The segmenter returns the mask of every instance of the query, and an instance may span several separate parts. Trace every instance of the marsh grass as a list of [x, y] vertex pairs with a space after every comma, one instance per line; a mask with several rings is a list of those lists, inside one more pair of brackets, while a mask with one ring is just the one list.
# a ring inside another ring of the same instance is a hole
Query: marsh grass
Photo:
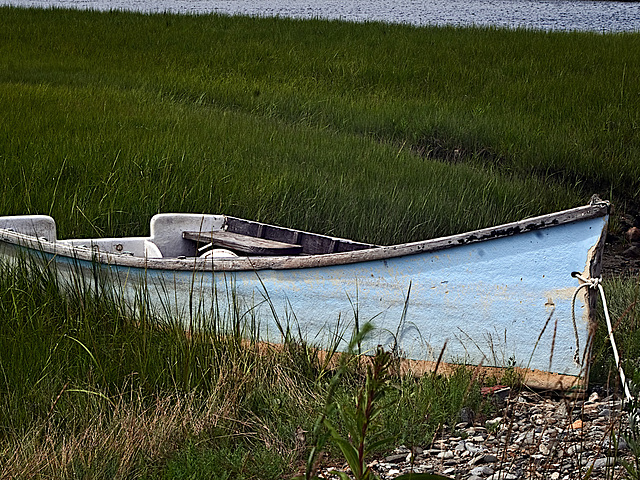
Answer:
[[637, 34], [552, 33], [488, 29], [424, 28], [386, 25], [215, 16], [142, 15], [133, 13], [19, 9], [4, 6], [1, 17], [0, 94], [0, 160], [7, 190], [0, 207], [5, 213], [53, 213], [64, 236], [145, 233], [149, 216], [160, 211], [214, 211], [377, 243], [395, 243], [468, 230], [577, 205], [596, 192], [621, 203], [634, 198], [637, 190], [638, 116]]
[[[231, 307], [228, 312], [239, 312], [240, 329], [227, 317], [201, 319], [198, 330], [186, 331], [182, 322], [165, 323], [141, 304], [131, 311], [101, 289], [79, 281], [60, 283], [53, 266], [26, 259], [14, 265], [2, 265], [0, 280], [0, 392], [0, 472], [9, 478], [186, 478], [278, 478], [295, 473], [314, 440], [313, 426], [331, 387], [336, 404], [347, 404], [366, 375], [366, 361], [353, 354], [338, 383], [332, 383], [334, 362], [291, 332], [280, 347], [259, 343], [255, 324], [246, 313]], [[459, 409], [478, 400], [467, 392], [477, 392], [478, 385], [461, 371], [459, 376], [421, 378], [393, 375], [388, 396], [394, 407], [381, 410], [378, 420], [391, 439], [418, 443], [429, 442], [441, 424], [455, 422]], [[346, 428], [335, 411], [329, 415], [338, 432]], [[330, 458], [338, 454], [335, 444], [325, 449]]]
[[190, 444], [231, 448], [239, 443], [240, 449], [275, 452], [278, 459], [270, 478], [277, 478], [295, 457], [288, 437], [309, 407], [301, 398], [313, 405], [314, 394], [309, 389], [309, 380], [300, 376], [306, 357], [292, 357], [293, 349], [261, 349], [249, 338], [234, 338], [232, 331], [206, 329], [198, 333], [185, 331], [182, 325], [165, 325], [147, 315], [129, 316], [119, 303], [95, 290], [69, 292], [68, 285], [59, 285], [54, 271], [26, 261], [20, 265], [3, 267], [0, 305], [3, 320], [0, 338], [2, 354], [2, 401], [0, 406], [1, 446], [0, 471], [12, 478], [55, 477], [125, 478], [155, 471], [158, 463], [164, 472], [167, 462]]
[[[211, 478], [282, 478], [299, 473], [312, 445], [327, 431], [317, 429], [317, 420], [323, 414], [337, 438], [348, 439], [350, 426], [344, 415], [366, 383], [368, 360], [354, 353], [341, 355], [338, 364], [328, 359], [284, 324], [284, 346], [260, 344], [251, 317], [233, 306], [224, 311], [238, 316], [207, 317], [197, 320], [198, 330], [184, 330], [184, 318], [170, 322], [154, 316], [142, 301], [135, 309], [126, 308], [104, 290], [80, 281], [61, 283], [52, 266], [26, 259], [15, 265], [2, 265], [0, 280], [0, 393], [0, 471], [8, 478]], [[461, 367], [449, 376], [425, 375], [420, 378], [399, 375], [392, 360], [384, 376], [384, 397], [375, 410], [375, 429], [395, 445], [430, 446], [438, 436], [453, 431], [463, 409], [474, 410], [476, 423], [499, 413], [496, 406], [482, 397], [476, 369]], [[629, 294], [612, 303], [613, 316], [637, 295], [637, 283], [631, 280], [620, 282]], [[337, 442], [325, 437], [319, 461], [341, 461]], [[386, 452], [382, 442], [367, 450], [363, 460]], [[566, 422], [569, 426], [580, 407], [568, 401]], [[601, 440], [612, 439], [626, 427], [615, 424]], [[559, 443], [557, 457], [567, 456], [566, 445]], [[511, 445], [507, 424], [504, 452]], [[360, 318], [362, 334], [366, 334], [366, 322]], [[512, 414], [521, 415], [517, 401]], [[341, 364], [339, 376], [334, 368]]]

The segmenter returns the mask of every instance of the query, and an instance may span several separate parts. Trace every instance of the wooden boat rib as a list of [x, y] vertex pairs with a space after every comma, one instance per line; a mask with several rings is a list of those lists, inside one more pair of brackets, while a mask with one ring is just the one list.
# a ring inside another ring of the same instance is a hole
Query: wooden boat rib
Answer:
[[445, 360], [500, 368], [515, 360], [527, 373], [533, 385], [561, 389], [577, 382], [585, 386], [591, 341], [595, 326], [595, 294], [585, 288], [577, 295], [575, 335], [571, 312], [573, 295], [579, 284], [570, 274], [575, 271], [588, 278], [598, 277], [610, 204], [595, 198], [589, 205], [472, 232], [435, 239], [390, 246], [379, 246], [221, 215], [185, 214], [160, 214], [152, 217], [149, 237], [57, 239], [54, 219], [40, 215], [0, 217], [0, 255], [10, 261], [30, 251], [55, 263], [62, 277], [79, 274], [94, 278], [96, 264], [114, 278], [118, 294], [129, 301], [139, 297], [140, 284], [145, 286], [149, 302], [182, 319], [194, 314], [194, 300], [202, 313], [237, 301], [259, 326], [263, 340], [279, 342], [283, 320], [296, 322], [308, 341], [322, 345], [333, 340], [356, 310], [360, 321], [371, 320], [376, 328], [366, 346], [391, 345], [405, 358], [428, 365], [446, 344]]

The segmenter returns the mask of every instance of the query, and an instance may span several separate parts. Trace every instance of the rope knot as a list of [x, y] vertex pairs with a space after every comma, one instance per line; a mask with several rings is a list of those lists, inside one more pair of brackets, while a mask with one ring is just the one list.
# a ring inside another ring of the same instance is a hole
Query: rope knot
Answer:
[[576, 278], [582, 282], [581, 287], [586, 286], [593, 289], [597, 289], [601, 283], [602, 279], [601, 277], [589, 278], [584, 278], [580, 272], [572, 272], [572, 277]]

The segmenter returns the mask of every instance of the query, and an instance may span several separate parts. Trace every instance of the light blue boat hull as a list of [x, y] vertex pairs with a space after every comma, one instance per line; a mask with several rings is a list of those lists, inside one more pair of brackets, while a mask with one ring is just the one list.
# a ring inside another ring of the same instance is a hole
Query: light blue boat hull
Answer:
[[[300, 333], [309, 342], [324, 348], [341, 336], [340, 348], [345, 349], [355, 324], [370, 321], [376, 329], [363, 345], [363, 350], [374, 349], [378, 344], [395, 349], [404, 359], [435, 361], [444, 349], [444, 362], [500, 367], [514, 364], [528, 369], [578, 377], [585, 376], [594, 320], [587, 288], [581, 289], [575, 299], [575, 324], [572, 315], [574, 294], [579, 284], [572, 271], [589, 278], [600, 253], [608, 217], [605, 215], [546, 228], [414, 254], [335, 265], [301, 268], [218, 271], [211, 269], [176, 270], [99, 264], [112, 280], [120, 295], [132, 304], [142, 291], [158, 315], [182, 320], [187, 328], [203, 327], [199, 323], [213, 311], [225, 316], [233, 305], [250, 324], [259, 327], [261, 341], [282, 342], [282, 330], [288, 326], [296, 336]], [[96, 262], [57, 255], [55, 259], [61, 272], [80, 271], [89, 279], [94, 278]]]

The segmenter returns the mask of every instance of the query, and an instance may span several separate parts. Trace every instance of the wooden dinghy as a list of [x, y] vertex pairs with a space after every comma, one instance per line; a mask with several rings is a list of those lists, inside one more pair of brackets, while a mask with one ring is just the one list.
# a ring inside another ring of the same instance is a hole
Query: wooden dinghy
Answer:
[[85, 276], [89, 284], [99, 278], [110, 278], [116, 293], [129, 303], [140, 297], [142, 287], [147, 303], [159, 314], [164, 312], [192, 327], [195, 314], [217, 311], [228, 304], [259, 328], [261, 340], [277, 343], [282, 337], [282, 327], [285, 323], [312, 343], [323, 346], [336, 339], [336, 332], [346, 335], [340, 346], [345, 347], [356, 317], [360, 323], [370, 320], [376, 328], [362, 349], [373, 348], [379, 344], [392, 347], [417, 370], [428, 369], [444, 349], [443, 362], [501, 368], [515, 363], [527, 375], [526, 382], [532, 386], [563, 389], [585, 385], [592, 338], [595, 328], [595, 290], [582, 288], [574, 295], [581, 282], [571, 274], [576, 271], [586, 278], [598, 278], [610, 204], [595, 198], [589, 205], [463, 234], [391, 246], [378, 246], [220, 215], [162, 213], [151, 218], [150, 237], [57, 239], [55, 222], [51, 217], [36, 215], [0, 217], [0, 253], [7, 262], [31, 252], [56, 266], [59, 277]]

